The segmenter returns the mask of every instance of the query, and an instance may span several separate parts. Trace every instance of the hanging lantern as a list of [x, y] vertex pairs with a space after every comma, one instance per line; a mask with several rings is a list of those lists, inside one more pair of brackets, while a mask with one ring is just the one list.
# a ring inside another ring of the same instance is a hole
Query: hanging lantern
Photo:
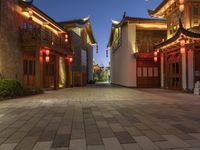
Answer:
[[158, 61], [158, 57], [154, 57], [154, 62], [156, 63]]
[[28, 11], [29, 17], [29, 21], [32, 22], [33, 11], [31, 10]]
[[179, 0], [179, 4], [184, 4], [184, 0]]
[[96, 53], [98, 53], [98, 45], [96, 45]]
[[41, 49], [40, 52], [40, 62], [43, 62], [43, 49]]
[[30, 17], [34, 16], [33, 15], [33, 11], [32, 10], [28, 10], [30, 11], [28, 12]]
[[48, 56], [46, 56], [45, 59], [47, 63], [50, 61], [50, 57]]
[[157, 51], [154, 51], [154, 56], [157, 57], [158, 53]]
[[108, 48], [106, 51], [106, 57], [108, 57]]
[[185, 47], [181, 47], [180, 49], [180, 53], [183, 54], [185, 53], [186, 49]]
[[65, 34], [65, 41], [67, 44], [68, 40], [68, 34]]
[[49, 56], [50, 54], [50, 50], [46, 49], [45, 52], [46, 56]]
[[184, 8], [184, 4], [180, 4], [179, 7], [179, 11], [182, 12], [183, 12], [185, 7]]
[[71, 57], [69, 57], [69, 61], [70, 63], [73, 62], [73, 58]]
[[180, 41], [180, 45], [183, 46], [185, 46], [186, 42], [185, 39], [182, 38]]

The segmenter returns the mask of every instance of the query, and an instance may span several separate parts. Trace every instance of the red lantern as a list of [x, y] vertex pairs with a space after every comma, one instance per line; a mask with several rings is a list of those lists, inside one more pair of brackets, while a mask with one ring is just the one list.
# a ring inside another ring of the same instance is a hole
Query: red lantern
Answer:
[[186, 48], [185, 47], [181, 47], [180, 51], [182, 55], [183, 54], [184, 54], [186, 50]]
[[45, 59], [47, 63], [50, 61], [50, 57], [48, 56], [46, 56]]
[[180, 41], [180, 45], [183, 46], [185, 46], [186, 41], [184, 40], [186, 39], [181, 39]]
[[46, 49], [48, 50], [45, 50], [46, 57], [47, 56], [51, 55], [50, 54], [50, 50]]
[[154, 62], [156, 63], [158, 61], [158, 57], [154, 57]]
[[154, 51], [154, 56], [157, 57], [158, 53], [157, 51]]
[[73, 63], [73, 59], [70, 55], [69, 57], [66, 57], [66, 60], [71, 63], [72, 61]]
[[71, 56], [69, 59], [70, 64], [73, 60], [73, 58]]
[[65, 41], [67, 44], [68, 40], [68, 34], [65, 34]]
[[33, 11], [32, 10], [28, 10], [30, 11], [28, 12], [30, 17], [34, 16], [33, 15]]
[[185, 7], [184, 8], [184, 4], [180, 4], [179, 7], [179, 11], [182, 12], [183, 12]]
[[179, 0], [180, 5], [181, 4], [184, 4], [184, 0]]

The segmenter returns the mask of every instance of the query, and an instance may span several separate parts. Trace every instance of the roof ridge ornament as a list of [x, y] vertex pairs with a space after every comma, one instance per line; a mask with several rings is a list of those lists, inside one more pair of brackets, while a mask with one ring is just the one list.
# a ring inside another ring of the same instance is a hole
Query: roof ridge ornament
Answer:
[[32, 4], [33, 2], [33, 0], [20, 0], [25, 3]]

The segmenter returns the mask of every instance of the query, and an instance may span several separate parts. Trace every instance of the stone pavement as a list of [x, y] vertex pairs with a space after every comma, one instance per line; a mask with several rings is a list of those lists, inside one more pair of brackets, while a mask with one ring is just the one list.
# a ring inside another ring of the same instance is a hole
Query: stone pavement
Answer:
[[156, 89], [132, 89], [110, 86], [98, 85], [82, 88], [64, 89], [56, 91], [49, 91], [42, 95], [4, 101], [0, 102], [0, 150], [90, 150], [200, 150], [200, 97], [168, 90]]

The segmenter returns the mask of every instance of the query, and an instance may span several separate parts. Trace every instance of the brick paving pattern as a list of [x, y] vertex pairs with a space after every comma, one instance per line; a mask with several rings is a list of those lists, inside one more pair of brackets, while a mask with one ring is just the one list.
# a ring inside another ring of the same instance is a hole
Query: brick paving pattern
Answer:
[[189, 94], [167, 90], [157, 89], [131, 89], [114, 86], [97, 85], [82, 88], [64, 89], [56, 91], [49, 91], [44, 94], [35, 96], [9, 100], [0, 102], [0, 150], [200, 150], [200, 97]]

